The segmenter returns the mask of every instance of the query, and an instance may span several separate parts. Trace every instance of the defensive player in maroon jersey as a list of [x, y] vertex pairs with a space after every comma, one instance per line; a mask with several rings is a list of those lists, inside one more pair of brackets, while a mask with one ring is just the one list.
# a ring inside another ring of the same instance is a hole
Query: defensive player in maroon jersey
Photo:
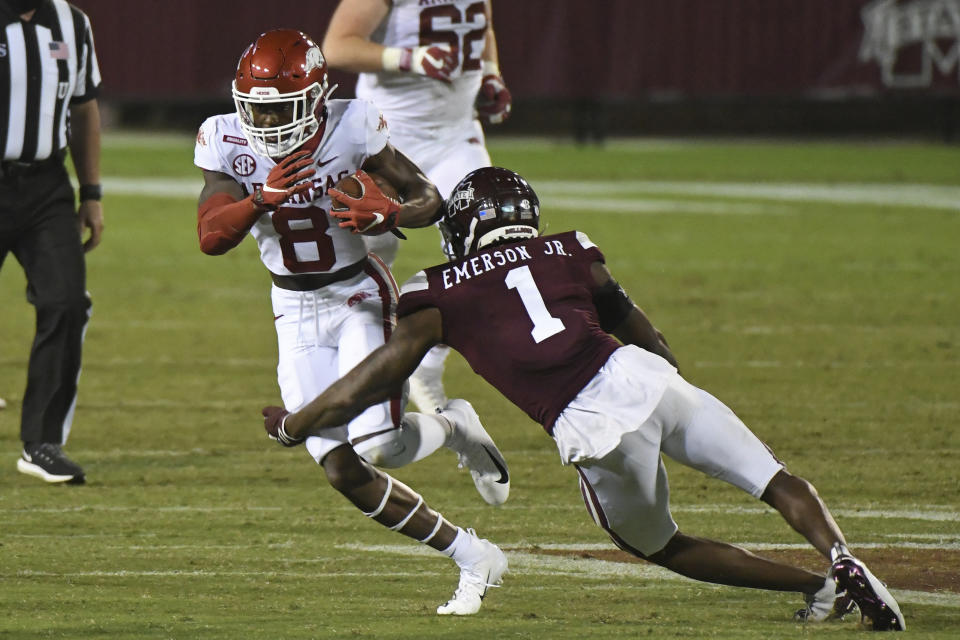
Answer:
[[[502, 168], [482, 168], [468, 174], [452, 191], [440, 226], [449, 247], [451, 262], [421, 271], [404, 285], [398, 309], [399, 325], [388, 341], [318, 397], [290, 416], [278, 408], [265, 409], [265, 425], [270, 436], [295, 441], [340, 424], [396, 390], [431, 346], [442, 342], [462, 353], [474, 370], [541, 425], [556, 442], [563, 463], [575, 466], [588, 512], [619, 548], [690, 578], [721, 584], [802, 593], [808, 605], [797, 614], [802, 620], [819, 621], [845, 616], [857, 605], [874, 630], [904, 629], [905, 623], [896, 600], [864, 564], [850, 553], [843, 534], [810, 482], [789, 473], [771, 451], [719, 399], [683, 380], [665, 338], [615, 281], [605, 265], [604, 256], [585, 234], [575, 231], [539, 237], [539, 200], [530, 185], [516, 173]], [[670, 514], [668, 481], [661, 452], [686, 465], [733, 484], [773, 507], [831, 563], [826, 575], [765, 559], [737, 546], [682, 533]]]

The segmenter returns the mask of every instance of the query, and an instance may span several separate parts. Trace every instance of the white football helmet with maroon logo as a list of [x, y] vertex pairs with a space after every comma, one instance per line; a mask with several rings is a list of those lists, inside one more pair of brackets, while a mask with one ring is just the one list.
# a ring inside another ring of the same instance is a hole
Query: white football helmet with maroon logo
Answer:
[[492, 244], [528, 238], [537, 237], [539, 225], [539, 199], [529, 183], [517, 173], [500, 167], [484, 167], [471, 172], [457, 184], [444, 204], [444, 214], [438, 225], [443, 236], [444, 252], [451, 261], [461, 259], [467, 255]]
[[284, 157], [307, 141], [320, 130], [325, 118], [324, 103], [333, 89], [328, 89], [327, 65], [319, 47], [305, 33], [290, 29], [276, 29], [262, 34], [246, 50], [240, 58], [233, 86], [233, 95], [240, 121], [240, 126], [253, 149], [260, 154], [276, 158]]

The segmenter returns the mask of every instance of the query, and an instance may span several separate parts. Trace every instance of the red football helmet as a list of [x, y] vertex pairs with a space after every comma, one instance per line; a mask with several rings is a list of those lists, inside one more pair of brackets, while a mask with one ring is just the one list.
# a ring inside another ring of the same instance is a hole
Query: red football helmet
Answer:
[[325, 118], [324, 103], [332, 90], [328, 90], [327, 65], [319, 47], [305, 33], [290, 29], [276, 29], [262, 34], [246, 50], [240, 58], [233, 87], [233, 96], [240, 119], [240, 125], [252, 148], [260, 154], [276, 158], [286, 156], [316, 134]]
[[496, 167], [485, 167], [470, 172], [454, 188], [444, 204], [444, 214], [438, 225], [443, 237], [444, 252], [451, 261], [460, 259], [487, 246], [508, 241], [537, 237], [539, 224], [539, 199], [529, 183], [517, 173], [507, 169]]

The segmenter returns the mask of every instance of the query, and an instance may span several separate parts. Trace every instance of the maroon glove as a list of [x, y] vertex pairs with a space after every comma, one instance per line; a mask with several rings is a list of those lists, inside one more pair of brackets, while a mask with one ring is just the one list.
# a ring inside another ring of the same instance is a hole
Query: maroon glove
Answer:
[[262, 409], [262, 414], [264, 417], [264, 426], [268, 436], [282, 445], [286, 447], [291, 447], [296, 446], [304, 442], [306, 438], [294, 438], [287, 434], [284, 424], [287, 417], [290, 413], [281, 407], [273, 406], [269, 406]]
[[351, 229], [353, 233], [359, 233], [367, 235], [378, 235], [394, 229], [397, 225], [400, 211], [400, 204], [386, 195], [368, 174], [362, 170], [357, 170], [353, 176], [361, 183], [362, 191], [359, 197], [353, 197], [335, 188], [328, 189], [328, 195], [347, 208], [345, 209], [334, 209], [331, 213], [341, 221], [339, 227]]
[[482, 84], [476, 100], [476, 107], [480, 118], [485, 122], [492, 124], [498, 124], [507, 119], [511, 111], [512, 96], [498, 72], [486, 74], [482, 78]]
[[399, 71], [416, 73], [449, 83], [453, 72], [459, 64], [459, 54], [458, 50], [447, 45], [432, 45], [412, 48], [404, 48], [401, 53], [398, 65]]
[[263, 208], [273, 210], [287, 202], [291, 198], [310, 189], [314, 185], [307, 179], [315, 175], [316, 169], [313, 165], [312, 152], [308, 150], [301, 150], [286, 157], [269, 172], [264, 186], [255, 188], [253, 199], [254, 203]]

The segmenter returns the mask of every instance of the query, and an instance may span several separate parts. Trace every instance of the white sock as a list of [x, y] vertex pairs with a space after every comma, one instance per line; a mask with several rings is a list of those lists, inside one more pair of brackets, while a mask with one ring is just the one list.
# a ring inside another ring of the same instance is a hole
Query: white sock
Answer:
[[450, 351], [450, 347], [443, 345], [434, 345], [428, 352], [421, 361], [420, 367], [430, 370], [442, 370], [446, 359]]
[[839, 556], [852, 556], [845, 544], [839, 542], [835, 542], [830, 552], [831, 562], [835, 562]]
[[472, 535], [460, 527], [457, 527], [457, 534], [450, 546], [441, 552], [451, 558], [460, 566], [472, 564], [476, 562], [483, 556], [484, 550], [476, 536]]

